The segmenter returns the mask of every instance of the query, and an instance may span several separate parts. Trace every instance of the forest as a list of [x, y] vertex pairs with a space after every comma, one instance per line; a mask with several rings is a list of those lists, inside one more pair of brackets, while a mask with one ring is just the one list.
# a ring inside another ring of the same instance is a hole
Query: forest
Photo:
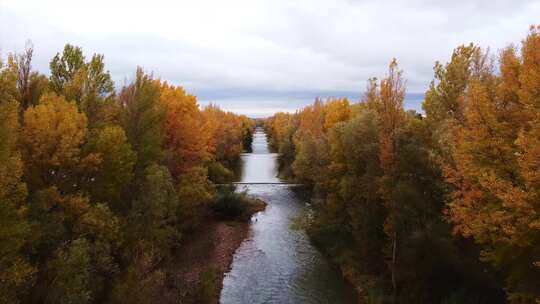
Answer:
[[308, 185], [313, 193], [313, 213], [305, 215], [304, 224], [313, 242], [340, 266], [342, 272], [368, 303], [540, 303], [540, 27], [532, 27], [520, 46], [511, 45], [494, 55], [474, 44], [462, 45], [453, 50], [449, 63], [435, 62], [433, 79], [425, 93], [422, 113], [404, 109], [406, 82], [396, 60], [392, 60], [384, 77], [370, 79], [360, 102], [351, 102], [345, 98], [316, 99], [313, 104], [293, 113], [277, 113], [265, 122], [272, 147], [280, 153], [279, 164], [282, 177]]
[[216, 190], [213, 184], [232, 180], [240, 153], [250, 147], [254, 123], [250, 118], [225, 111], [214, 105], [199, 107], [196, 96], [190, 94], [181, 87], [162, 81], [138, 67], [130, 82], [117, 89], [100, 53], [87, 58], [80, 47], [69, 44], [50, 61], [50, 77], [32, 69], [33, 47], [29, 42], [24, 52], [10, 55], [0, 61], [0, 303], [150, 303], [167, 278], [160, 266], [182, 247], [184, 236], [195, 234], [216, 202]]
[[[0, 303], [168, 303], [163, 292], [183, 285], [167, 266], [179, 256], [201, 261], [201, 257], [184, 250], [188, 240], [202, 239], [210, 217], [244, 221], [244, 226], [228, 222], [230, 231], [245, 231], [254, 212], [264, 210], [265, 202], [253, 207], [244, 192], [218, 187], [236, 180], [243, 152], [250, 151], [256, 126], [263, 126], [272, 149], [278, 153], [278, 170], [281, 180], [304, 186], [309, 192], [309, 208], [293, 223], [306, 231], [310, 241], [334, 263], [364, 303], [419, 303], [540, 304], [540, 26], [532, 26], [520, 45], [511, 45], [494, 53], [473, 43], [455, 47], [448, 62], [435, 62], [432, 80], [424, 96], [421, 113], [404, 107], [407, 91], [406, 75], [394, 58], [382, 78], [370, 78], [360, 100], [354, 102], [342, 97], [322, 98], [295, 112], [279, 112], [266, 119], [254, 119], [227, 111], [214, 104], [200, 106], [197, 97], [180, 85], [169, 83], [138, 67], [123, 85], [114, 84], [103, 54], [85, 55], [81, 47], [68, 44], [50, 60], [48, 74], [33, 69], [34, 46], [29, 42], [23, 52], [0, 56]], [[179, 290], [197, 296], [192, 303], [217, 303], [223, 274], [209, 271], [199, 274], [201, 290]], [[277, 283], [295, 283], [278, 271]], [[236, 236], [231, 256], [245, 237]]]

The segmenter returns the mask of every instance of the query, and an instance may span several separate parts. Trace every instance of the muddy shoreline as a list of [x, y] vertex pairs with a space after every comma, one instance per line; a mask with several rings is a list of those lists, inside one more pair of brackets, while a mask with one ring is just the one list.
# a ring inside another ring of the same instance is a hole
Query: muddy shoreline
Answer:
[[202, 223], [197, 231], [185, 236], [183, 244], [167, 268], [168, 278], [168, 292], [170, 301], [164, 302], [185, 303], [218, 303], [224, 276], [230, 269], [234, 254], [243, 241], [249, 237], [251, 216], [266, 209], [266, 203], [255, 198], [249, 209], [249, 219], [229, 221], [221, 220], [211, 215]]

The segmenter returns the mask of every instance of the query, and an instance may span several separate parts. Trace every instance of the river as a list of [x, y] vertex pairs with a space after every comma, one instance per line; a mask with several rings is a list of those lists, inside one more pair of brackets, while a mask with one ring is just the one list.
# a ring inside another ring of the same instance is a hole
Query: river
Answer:
[[[219, 302], [226, 304], [239, 303], [253, 304], [263, 303], [355, 303], [355, 292], [344, 280], [337, 269], [331, 265], [327, 260], [309, 241], [305, 231], [291, 228], [291, 220], [303, 212], [308, 207], [295, 194], [290, 185], [263, 184], [239, 185], [239, 191], [246, 190], [250, 195], [258, 197], [268, 203], [266, 210], [252, 216], [250, 237], [244, 241], [235, 253], [231, 270], [225, 276]], [[276, 168], [277, 154], [269, 152], [266, 135], [260, 128], [254, 133], [253, 151], [242, 155], [243, 165], [242, 183], [278, 183]]]

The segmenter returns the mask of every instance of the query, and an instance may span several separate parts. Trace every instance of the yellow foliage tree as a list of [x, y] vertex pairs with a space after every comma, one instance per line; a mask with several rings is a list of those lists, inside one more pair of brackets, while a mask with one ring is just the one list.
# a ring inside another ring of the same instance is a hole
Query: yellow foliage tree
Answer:
[[81, 169], [81, 165], [94, 162], [93, 157], [81, 158], [81, 148], [87, 132], [86, 124], [87, 122], [85, 114], [79, 112], [75, 103], [66, 101], [64, 97], [53, 94], [43, 95], [38, 106], [29, 107], [24, 114], [24, 124], [21, 134], [21, 149], [25, 165], [25, 177], [32, 189], [41, 188], [50, 185], [56, 185], [66, 190], [80, 187], [74, 178], [77, 171]]

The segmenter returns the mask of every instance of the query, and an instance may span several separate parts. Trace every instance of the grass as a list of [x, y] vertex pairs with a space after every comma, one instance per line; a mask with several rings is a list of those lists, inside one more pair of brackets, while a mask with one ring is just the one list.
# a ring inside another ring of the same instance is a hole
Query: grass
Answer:
[[214, 268], [210, 268], [200, 274], [199, 281], [199, 294], [201, 298], [201, 302], [210, 304], [217, 303], [218, 301], [220, 289], [221, 279], [220, 271]]

